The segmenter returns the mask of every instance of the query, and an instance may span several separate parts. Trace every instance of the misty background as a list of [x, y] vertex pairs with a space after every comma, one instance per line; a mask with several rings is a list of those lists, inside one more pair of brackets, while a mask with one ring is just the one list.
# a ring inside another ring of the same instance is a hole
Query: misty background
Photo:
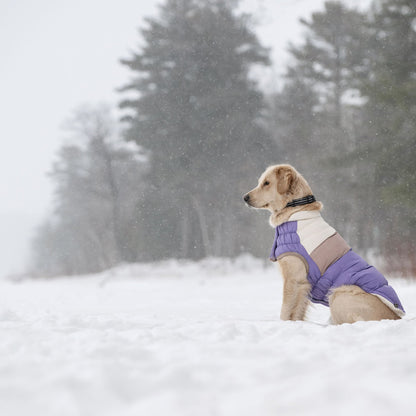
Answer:
[[230, 2], [180, 0], [176, 1], [58, 2], [0, 2], [1, 49], [4, 53], [0, 79], [2, 124], [0, 239], [3, 255], [1, 274], [29, 272], [36, 275], [76, 274], [103, 270], [122, 262], [151, 261], [169, 257], [198, 259], [208, 256], [235, 256], [247, 252], [266, 258], [269, 248], [267, 218], [247, 210], [241, 202], [241, 194], [254, 186], [257, 177], [268, 163], [290, 162], [305, 174], [317, 196], [326, 205], [325, 216], [361, 254], [384, 254], [390, 272], [414, 272], [413, 212], [415, 168], [415, 7], [412, 1], [336, 2], [310, 1], [256, 1]]

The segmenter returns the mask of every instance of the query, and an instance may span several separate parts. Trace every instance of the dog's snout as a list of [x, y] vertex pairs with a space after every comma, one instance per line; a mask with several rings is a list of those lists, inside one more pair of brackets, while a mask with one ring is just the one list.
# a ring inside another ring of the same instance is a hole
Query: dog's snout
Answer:
[[250, 195], [248, 194], [247, 194], [243, 196], [244, 201], [247, 203], [250, 199]]

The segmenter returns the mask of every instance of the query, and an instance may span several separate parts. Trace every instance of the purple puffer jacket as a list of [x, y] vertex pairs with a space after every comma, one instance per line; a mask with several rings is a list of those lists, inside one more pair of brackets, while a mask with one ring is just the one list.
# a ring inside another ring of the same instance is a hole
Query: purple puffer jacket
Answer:
[[403, 316], [405, 311], [395, 291], [388, 283], [384, 276], [375, 268], [369, 265], [351, 249], [338, 233], [324, 221], [318, 211], [300, 211], [291, 216], [289, 221], [277, 226], [274, 243], [270, 257], [271, 261], [276, 261], [289, 254], [299, 256], [304, 262], [308, 272], [307, 278], [311, 284], [310, 301], [328, 306], [328, 297], [332, 290], [343, 285], [356, 285], [368, 293], [375, 295], [397, 314]]

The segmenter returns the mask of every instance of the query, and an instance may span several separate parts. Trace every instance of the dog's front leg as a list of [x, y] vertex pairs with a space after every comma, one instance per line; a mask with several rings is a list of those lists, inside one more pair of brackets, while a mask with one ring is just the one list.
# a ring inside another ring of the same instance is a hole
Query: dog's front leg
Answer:
[[288, 255], [278, 261], [281, 268], [282, 274], [284, 280], [282, 310], [281, 308], [281, 320], [304, 320], [307, 308], [309, 304], [308, 295], [310, 291], [310, 284], [307, 279], [307, 275], [306, 268], [303, 262], [299, 257]]

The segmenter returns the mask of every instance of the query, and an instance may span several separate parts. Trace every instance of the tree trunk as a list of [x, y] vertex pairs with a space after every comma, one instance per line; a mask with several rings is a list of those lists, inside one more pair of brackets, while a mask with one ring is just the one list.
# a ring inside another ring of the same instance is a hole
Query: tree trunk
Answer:
[[190, 230], [189, 223], [189, 216], [188, 209], [185, 209], [181, 220], [181, 239], [180, 256], [183, 258], [189, 258], [189, 228]]
[[206, 257], [212, 255], [212, 248], [209, 236], [209, 231], [205, 213], [204, 212], [203, 205], [196, 197], [192, 197], [193, 205], [197, 214], [203, 242], [205, 255]]
[[108, 185], [110, 189], [111, 207], [111, 226], [114, 242], [114, 248], [116, 263], [120, 261], [124, 260], [123, 246], [123, 242], [120, 235], [120, 205], [119, 190], [117, 185], [115, 176], [114, 171], [112, 158], [106, 144], [104, 139], [102, 137], [100, 140], [101, 148], [105, 162], [106, 166], [106, 173], [107, 177]]
[[335, 73], [335, 89], [334, 93], [335, 97], [335, 123], [336, 127], [341, 128], [342, 124], [342, 108], [341, 104], [342, 92], [342, 88], [341, 81], [342, 83], [341, 73], [342, 69], [341, 62], [341, 55], [340, 57], [341, 52], [340, 47], [337, 46], [336, 49]]
[[217, 219], [214, 230], [214, 245], [213, 249], [214, 251], [213, 255], [222, 257], [224, 256], [223, 247], [223, 239], [224, 233], [223, 224], [222, 217], [218, 218]]

